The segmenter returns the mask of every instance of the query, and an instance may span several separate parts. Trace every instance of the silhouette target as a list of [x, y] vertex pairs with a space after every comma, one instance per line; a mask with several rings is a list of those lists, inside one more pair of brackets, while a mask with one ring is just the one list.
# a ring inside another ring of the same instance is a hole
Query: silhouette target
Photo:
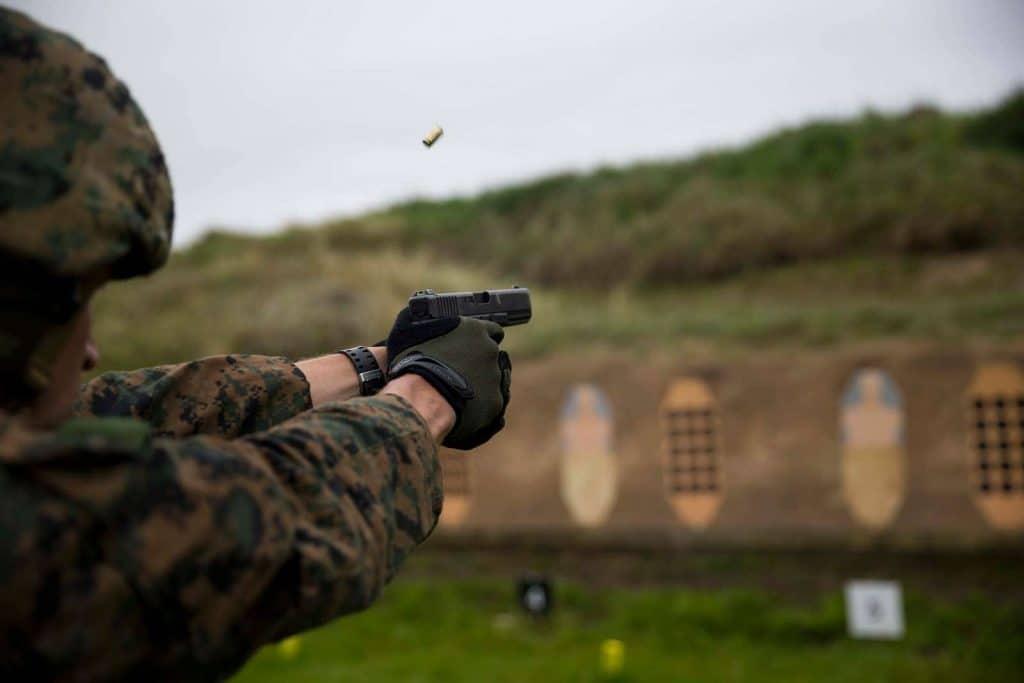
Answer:
[[662, 432], [662, 461], [664, 480], [668, 499], [678, 518], [692, 528], [702, 529], [708, 526], [715, 517], [722, 502], [724, 485], [719, 444], [718, 411], [714, 398], [706, 383], [697, 378], [680, 378], [671, 383], [661, 404], [660, 413]]
[[464, 452], [447, 449], [442, 449], [440, 458], [445, 496], [444, 505], [440, 521], [449, 527], [461, 524], [467, 517], [472, 499], [473, 490], [471, 456]]
[[613, 449], [613, 420], [609, 400], [599, 388], [591, 384], [581, 384], [571, 388], [562, 409], [561, 426], [562, 448], [561, 475], [561, 496], [575, 523], [589, 527], [599, 526], [607, 520], [615, 503], [618, 484], [618, 465]]
[[902, 397], [896, 384], [888, 374], [878, 368], [864, 368], [856, 371], [849, 380], [842, 394], [840, 410], [840, 440], [842, 448], [842, 488], [844, 499], [852, 515], [861, 525], [874, 529], [884, 528], [892, 522], [904, 500], [906, 471], [905, 422]]
[[966, 411], [968, 438], [970, 481], [972, 497], [989, 523], [994, 527], [1010, 530], [1024, 528], [1024, 377], [1018, 365], [1010, 363], [994, 363], [979, 367], [968, 389]]

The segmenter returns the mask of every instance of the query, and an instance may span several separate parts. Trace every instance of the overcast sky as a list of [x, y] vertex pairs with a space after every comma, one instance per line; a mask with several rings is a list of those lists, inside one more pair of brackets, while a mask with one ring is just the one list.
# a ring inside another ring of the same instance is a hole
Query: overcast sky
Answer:
[[[29, 0], [10, 3], [74, 36], [105, 57], [144, 108], [165, 150], [176, 191], [178, 245], [215, 226], [268, 232], [289, 221], [310, 221], [357, 212], [413, 196], [451, 196], [558, 171], [685, 155], [708, 147], [740, 143], [774, 128], [815, 117], [851, 115], [870, 107], [892, 112], [924, 100], [960, 110], [990, 104], [1024, 82], [1024, 0], [716, 0], [444, 1], [236, 1]], [[436, 121], [446, 135], [429, 151], [419, 141]]]

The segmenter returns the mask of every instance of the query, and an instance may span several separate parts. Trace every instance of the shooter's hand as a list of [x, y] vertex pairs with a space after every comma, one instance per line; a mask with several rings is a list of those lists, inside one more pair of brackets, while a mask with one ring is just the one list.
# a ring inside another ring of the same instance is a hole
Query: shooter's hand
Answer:
[[504, 415], [509, 399], [511, 364], [507, 353], [498, 349], [505, 331], [497, 324], [464, 317], [412, 324], [408, 309], [402, 309], [387, 340], [389, 380], [407, 374], [415, 374], [423, 378], [447, 400], [457, 415], [455, 424], [443, 443], [450, 447], [465, 450], [481, 445], [504, 427]]
[[414, 325], [412, 321], [411, 313], [408, 307], [404, 307], [398, 314], [386, 340], [379, 342], [374, 346], [385, 346], [387, 359], [389, 364], [402, 353], [412, 347], [451, 332], [459, 325], [460, 318], [436, 319], [422, 322]]

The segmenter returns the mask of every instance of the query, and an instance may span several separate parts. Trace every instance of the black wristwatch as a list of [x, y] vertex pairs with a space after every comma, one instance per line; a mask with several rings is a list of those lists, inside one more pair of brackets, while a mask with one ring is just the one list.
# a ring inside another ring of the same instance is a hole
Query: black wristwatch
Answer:
[[365, 396], [372, 395], [378, 392], [386, 383], [385, 373], [381, 369], [373, 353], [364, 345], [351, 348], [338, 350], [351, 360], [355, 368], [360, 384], [360, 395]]

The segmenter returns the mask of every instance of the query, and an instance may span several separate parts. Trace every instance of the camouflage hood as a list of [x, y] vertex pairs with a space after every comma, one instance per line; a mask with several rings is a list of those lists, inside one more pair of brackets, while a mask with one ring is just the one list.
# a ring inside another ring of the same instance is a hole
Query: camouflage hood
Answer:
[[111, 277], [124, 278], [147, 273], [161, 266], [167, 259], [172, 235], [173, 207], [171, 184], [161, 150], [143, 114], [124, 85], [110, 71], [104, 61], [67, 36], [45, 28], [24, 15], [0, 7], [0, 251], [9, 260], [31, 263], [47, 274], [75, 279], [107, 268]]
[[110, 278], [125, 278], [150, 272], [167, 261], [172, 236], [173, 206], [171, 183], [159, 145], [144, 116], [127, 89], [110, 71], [104, 61], [67, 36], [43, 27], [26, 16], [0, 7], [0, 388], [0, 407], [18, 407], [48, 386], [51, 366], [67, 335], [71, 318], [95, 287]]

